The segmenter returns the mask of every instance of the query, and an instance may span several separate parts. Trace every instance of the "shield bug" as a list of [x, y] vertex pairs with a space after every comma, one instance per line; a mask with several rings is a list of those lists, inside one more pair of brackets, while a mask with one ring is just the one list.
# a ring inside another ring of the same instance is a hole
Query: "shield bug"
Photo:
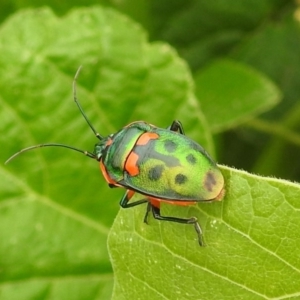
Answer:
[[[223, 176], [216, 164], [205, 150], [193, 140], [185, 136], [183, 126], [179, 121], [175, 121], [167, 128], [159, 128], [143, 121], [139, 121], [131, 123], [115, 133], [105, 137], [97, 132], [85, 114], [77, 98], [76, 91], [76, 82], [80, 69], [79, 67], [73, 82], [73, 90], [74, 100], [83, 117], [99, 141], [95, 146], [93, 152], [84, 151], [75, 147], [57, 143], [46, 143], [33, 146], [23, 149], [12, 156], [5, 162], [7, 163], [20, 154], [30, 150], [42, 147], [64, 147], [81, 153], [99, 162], [102, 174], [110, 187], [121, 187], [127, 189], [120, 201], [120, 207], [127, 208], [146, 203], [147, 207], [144, 222], [147, 223], [148, 214], [151, 211], [155, 219], [193, 225], [197, 233], [200, 246], [204, 246], [202, 230], [196, 217], [184, 218], [169, 216], [162, 216], [160, 212], [160, 202], [183, 206], [191, 205], [200, 202], [209, 202], [222, 199], [225, 193]], [[138, 201], [130, 202], [135, 192], [142, 196]]]

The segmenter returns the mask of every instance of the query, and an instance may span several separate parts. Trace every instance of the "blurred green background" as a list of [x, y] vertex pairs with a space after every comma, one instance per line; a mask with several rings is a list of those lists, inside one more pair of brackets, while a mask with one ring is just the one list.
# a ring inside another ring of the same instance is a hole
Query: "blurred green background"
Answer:
[[125, 14], [142, 25], [148, 33], [151, 41], [164, 41], [171, 44], [188, 63], [195, 77], [204, 68], [218, 58], [229, 58], [255, 68], [270, 78], [280, 89], [283, 95], [281, 103], [271, 110], [259, 115], [259, 119], [230, 128], [215, 137], [218, 139], [218, 162], [264, 175], [269, 175], [299, 181], [300, 171], [300, 161], [298, 157], [298, 149], [300, 142], [298, 132], [299, 99], [300, 89], [299, 81], [300, 75], [299, 1], [273, 0], [222, 1], [180, 0], [162, 0], [86, 1], [4, 1], [0, 5], [0, 17], [2, 22], [12, 14], [19, 10], [30, 7], [50, 6], [58, 16], [62, 16], [74, 7], [98, 4], [114, 8]]
[[[299, 148], [300, 144], [300, 1], [273, 0], [217, 1], [197, 0], [49, 1], [5, 1], [0, 2], [0, 45], [1, 149], [0, 158], [2, 163], [13, 153], [24, 147], [43, 142], [61, 142], [92, 151], [94, 140], [72, 101], [72, 79], [79, 65], [84, 66], [78, 80], [78, 95], [87, 114], [101, 134], [111, 134], [131, 121], [142, 119], [161, 127], [167, 127], [174, 118], [182, 121], [187, 134], [202, 144], [219, 163], [264, 176], [270, 176], [300, 182]], [[24, 154], [6, 166], [1, 166], [0, 199], [0, 299], [109, 299], [113, 288], [113, 272], [106, 247], [107, 236], [119, 208], [118, 203], [123, 191], [110, 190], [102, 179], [97, 166], [86, 159], [62, 149], [44, 150]], [[93, 16], [92, 5], [100, 5], [109, 9], [104, 12], [96, 9]], [[141, 225], [144, 208], [138, 208], [138, 220]], [[121, 214], [117, 224], [122, 229], [123, 220]], [[150, 227], [160, 226], [153, 222]]]

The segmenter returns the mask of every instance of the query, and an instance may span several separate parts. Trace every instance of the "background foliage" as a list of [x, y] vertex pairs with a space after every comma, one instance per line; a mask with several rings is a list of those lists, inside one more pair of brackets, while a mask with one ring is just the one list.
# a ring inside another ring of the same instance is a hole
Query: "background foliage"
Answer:
[[[281, 0], [211, 1], [128, 0], [120, 2], [100, 1], [52, 2], [26, 1], [2, 1], [0, 12], [0, 112], [1, 144], [0, 161], [4, 162], [11, 154], [27, 146], [44, 142], [60, 142], [92, 151], [95, 139], [72, 101], [72, 80], [79, 65], [84, 65], [78, 80], [77, 93], [84, 109], [94, 125], [103, 134], [112, 133], [131, 121], [142, 119], [161, 127], [167, 127], [174, 118], [183, 121], [186, 133], [204, 146], [220, 163], [261, 175], [299, 181], [299, 149], [300, 41], [300, 10], [298, 2]], [[144, 207], [119, 211], [118, 201], [123, 191], [107, 189], [95, 162], [63, 149], [48, 148], [25, 154], [0, 169], [0, 299], [149, 299], [217, 299], [232, 299], [232, 294], [247, 299], [296, 299], [300, 298], [299, 213], [299, 186], [290, 182], [252, 175], [222, 166], [226, 182], [227, 195], [223, 201], [184, 209], [166, 205], [163, 209], [164, 214], [186, 217], [193, 215], [198, 217], [204, 230], [208, 247], [199, 249], [193, 229], [179, 224], [161, 223], [151, 219], [149, 226], [143, 224]]]

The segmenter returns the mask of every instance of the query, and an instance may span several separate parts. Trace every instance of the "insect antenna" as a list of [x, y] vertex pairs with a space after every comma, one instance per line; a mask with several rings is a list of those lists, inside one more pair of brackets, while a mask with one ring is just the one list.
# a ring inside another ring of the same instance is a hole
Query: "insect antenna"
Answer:
[[103, 136], [98, 133], [95, 129], [93, 125], [92, 125], [90, 121], [87, 117], [82, 108], [78, 100], [76, 90], [76, 85], [77, 79], [82, 68], [82, 66], [80, 66], [77, 71], [74, 78], [73, 83], [73, 96], [74, 100], [82, 115], [93, 132], [96, 137], [100, 140], [104, 139], [103, 138]]
[[[93, 159], [97, 159], [96, 155], [95, 154], [88, 151], [85, 151], [72, 146], [56, 143], [44, 143], [46, 144], [41, 144], [28, 147], [23, 149], [16, 153], [6, 160], [5, 164], [9, 163], [12, 160], [19, 155], [23, 153], [37, 148], [48, 147], [60, 147], [67, 148], [71, 150], [79, 152]], [[102, 140], [103, 138], [95, 129], [85, 114], [77, 98], [76, 91], [76, 81], [81, 70], [82, 66], [80, 66], [77, 71], [74, 78], [73, 83], [73, 94], [74, 100], [82, 115], [91, 129], [95, 135], [99, 140]]]
[[19, 155], [23, 153], [37, 148], [48, 147], [61, 147], [70, 149], [81, 153], [88, 157], [92, 158], [93, 159], [97, 159], [96, 155], [88, 151], [86, 151], [79, 149], [75, 147], [62, 144], [54, 143], [48, 143], [46, 144], [41, 144], [28, 147], [21, 150], [13, 155], [5, 161], [5, 164], [9, 163], [12, 160]]

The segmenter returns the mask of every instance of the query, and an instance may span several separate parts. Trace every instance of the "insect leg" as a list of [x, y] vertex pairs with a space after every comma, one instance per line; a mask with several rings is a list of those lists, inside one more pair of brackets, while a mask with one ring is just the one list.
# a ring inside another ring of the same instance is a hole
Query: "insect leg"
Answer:
[[129, 190], [128, 189], [122, 198], [121, 198], [120, 202], [120, 206], [124, 208], [127, 208], [135, 206], [148, 202], [148, 199], [146, 198], [144, 198], [140, 200], [130, 203], [128, 203], [135, 193], [134, 191]]
[[148, 224], [148, 215], [151, 210], [152, 205], [151, 204], [149, 201], [147, 207], [146, 212], [144, 218], [144, 223]]
[[149, 203], [151, 207], [154, 218], [158, 220], [164, 221], [168, 221], [180, 223], [185, 224], [193, 224], [198, 236], [198, 241], [200, 246], [205, 246], [203, 239], [203, 235], [202, 230], [199, 223], [196, 217], [192, 217], [188, 219], [178, 218], [177, 217], [161, 216], [160, 212], [160, 208], [155, 206], [150, 203]]
[[181, 134], [185, 135], [184, 132], [183, 126], [182, 125], [180, 121], [176, 120], [174, 120], [171, 125], [171, 126], [168, 127], [168, 129], [172, 131], [179, 132]]

